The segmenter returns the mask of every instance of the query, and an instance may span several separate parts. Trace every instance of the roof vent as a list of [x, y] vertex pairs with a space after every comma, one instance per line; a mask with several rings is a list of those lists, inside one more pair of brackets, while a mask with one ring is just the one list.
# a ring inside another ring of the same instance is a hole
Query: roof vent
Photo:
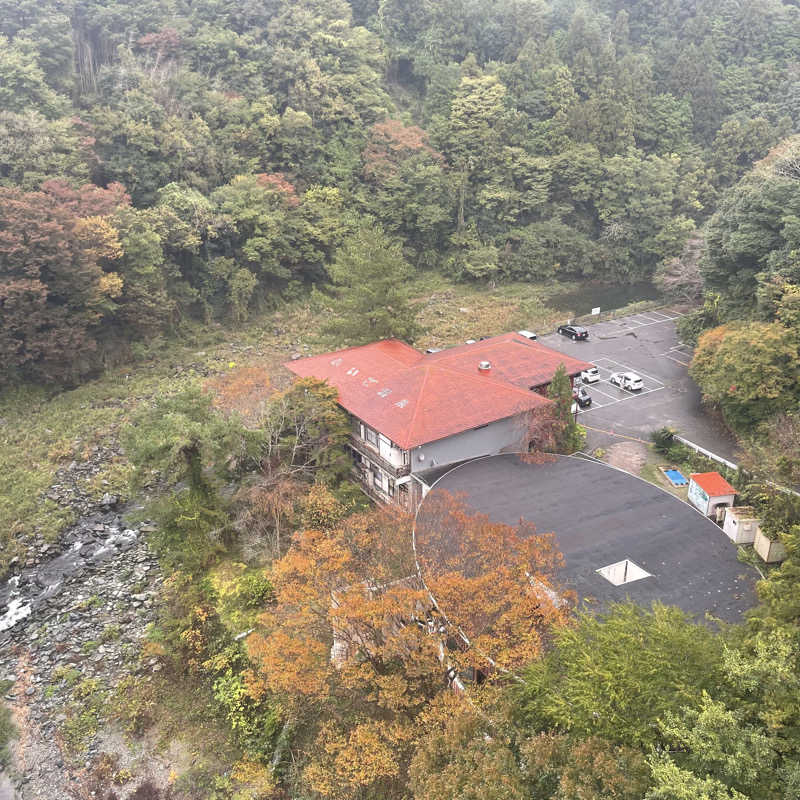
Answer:
[[653, 576], [629, 559], [624, 560], [596, 570], [601, 575], [614, 585], [618, 586], [648, 577]]
[[481, 361], [478, 365], [478, 371], [482, 373], [488, 373], [491, 369], [491, 363], [488, 361]]

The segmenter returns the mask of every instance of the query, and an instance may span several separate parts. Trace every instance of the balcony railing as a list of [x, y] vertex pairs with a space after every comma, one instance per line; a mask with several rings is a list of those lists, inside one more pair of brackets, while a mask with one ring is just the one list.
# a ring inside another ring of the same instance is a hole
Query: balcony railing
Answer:
[[363, 440], [354, 436], [350, 440], [350, 446], [356, 451], [363, 455], [389, 475], [396, 478], [410, 474], [410, 464], [396, 466], [379, 454], [378, 450], [374, 448]]

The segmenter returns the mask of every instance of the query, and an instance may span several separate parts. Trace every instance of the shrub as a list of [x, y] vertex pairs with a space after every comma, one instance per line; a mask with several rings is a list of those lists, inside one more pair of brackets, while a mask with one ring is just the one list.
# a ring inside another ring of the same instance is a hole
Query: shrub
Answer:
[[121, 680], [116, 689], [112, 701], [112, 706], [115, 714], [122, 723], [126, 734], [133, 736], [140, 736], [153, 724], [156, 705], [155, 692], [152, 684], [128, 674]]
[[654, 444], [655, 450], [662, 455], [667, 455], [673, 442], [675, 431], [668, 427], [663, 427], [652, 432], [651, 431], [650, 437]]
[[17, 737], [18, 733], [13, 723], [12, 719], [11, 710], [4, 704], [0, 704], [0, 765], [8, 766], [10, 756], [8, 747], [12, 739]]
[[259, 608], [273, 601], [275, 595], [274, 588], [268, 577], [261, 572], [245, 574], [239, 581], [236, 590], [236, 599], [246, 608]]
[[229, 725], [236, 739], [245, 750], [253, 754], [268, 755], [272, 753], [273, 745], [279, 726], [279, 716], [276, 708], [271, 708], [265, 700], [254, 700], [248, 691], [242, 673], [235, 673], [229, 669], [215, 681], [213, 687], [214, 697], [225, 714]]
[[162, 561], [167, 567], [183, 569], [190, 573], [200, 572], [214, 562], [224, 550], [230, 536], [230, 521], [217, 495], [196, 491], [184, 490], [162, 499], [153, 504], [149, 511], [158, 524], [157, 530], [151, 536], [151, 540]]

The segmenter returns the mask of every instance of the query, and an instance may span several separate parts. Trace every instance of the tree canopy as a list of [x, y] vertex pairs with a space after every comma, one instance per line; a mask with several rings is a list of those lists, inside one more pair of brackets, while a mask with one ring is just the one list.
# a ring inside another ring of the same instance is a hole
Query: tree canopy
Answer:
[[[456, 280], [483, 282], [572, 278], [622, 282], [646, 279], [684, 255], [686, 242], [711, 215], [702, 270], [707, 287], [741, 306], [757, 287], [765, 310], [774, 302], [774, 280], [796, 284], [796, 141], [781, 145], [757, 174], [736, 182], [800, 123], [800, 93], [796, 69], [798, 10], [792, 2], [697, 4], [668, 0], [643, 5], [597, 0], [577, 6], [541, 1], [481, 3], [476, 0], [281, 0], [241, 9], [216, 0], [198, 5], [157, 0], [141, 3], [50, 1], [1, 4], [0, 173], [8, 246], [0, 255], [1, 351], [18, 376], [73, 382], [128, 354], [131, 341], [156, 336], [188, 316], [238, 321], [319, 287], [361, 316], [362, 335], [415, 335], [398, 289], [416, 270], [437, 270]], [[79, 192], [125, 190], [117, 208], [101, 212], [106, 250], [83, 246], [80, 241], [100, 235], [99, 223], [75, 225], [58, 194], [47, 188], [54, 179]], [[18, 238], [21, 218], [52, 226], [69, 259], [51, 273], [41, 272], [41, 246]], [[77, 273], [66, 291], [57, 281], [68, 260]], [[362, 305], [352, 299], [357, 275]]]

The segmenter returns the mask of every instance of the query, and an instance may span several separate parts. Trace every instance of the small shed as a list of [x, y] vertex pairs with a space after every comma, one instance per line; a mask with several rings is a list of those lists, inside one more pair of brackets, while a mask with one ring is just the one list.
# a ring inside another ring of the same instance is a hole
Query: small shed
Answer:
[[754, 549], [762, 559], [767, 563], [774, 563], [784, 560], [786, 556], [785, 546], [778, 540], [772, 540], [764, 533], [759, 524], [754, 541]]
[[761, 520], [756, 516], [753, 508], [745, 506], [733, 506], [726, 509], [723, 525], [723, 532], [736, 544], [752, 544], [756, 536], [756, 532]]
[[736, 491], [717, 471], [702, 473], [691, 473], [688, 491], [688, 500], [706, 516], [715, 518], [718, 507], [731, 507], [734, 502]]

